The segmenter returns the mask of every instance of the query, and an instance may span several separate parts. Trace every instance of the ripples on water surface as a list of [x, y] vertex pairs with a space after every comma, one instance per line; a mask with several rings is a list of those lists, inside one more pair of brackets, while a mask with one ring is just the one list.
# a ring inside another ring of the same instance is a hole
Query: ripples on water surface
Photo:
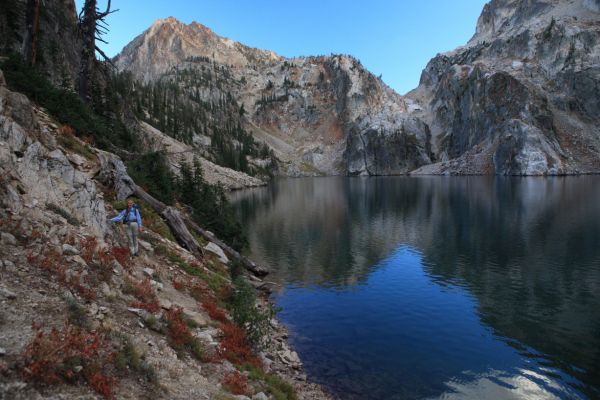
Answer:
[[273, 271], [269, 279], [281, 282], [283, 289], [274, 296], [281, 309], [280, 318], [290, 329], [290, 342], [300, 354], [310, 378], [323, 384], [342, 399], [600, 399], [600, 177], [542, 178], [429, 177], [419, 178], [384, 178], [324, 178], [279, 180], [268, 187], [238, 192], [231, 195], [250, 237], [249, 255]]

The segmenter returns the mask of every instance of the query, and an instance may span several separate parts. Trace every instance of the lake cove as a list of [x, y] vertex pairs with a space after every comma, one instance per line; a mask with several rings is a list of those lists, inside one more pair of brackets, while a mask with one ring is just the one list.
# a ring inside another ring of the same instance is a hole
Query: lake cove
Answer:
[[283, 285], [273, 298], [281, 310], [278, 317], [290, 330], [290, 342], [303, 361], [310, 379], [322, 384], [342, 399], [531, 399], [593, 399], [600, 395], [600, 178], [592, 176], [557, 178], [445, 177], [313, 178], [277, 180], [267, 187], [236, 192], [230, 195], [247, 231], [250, 243], [248, 255], [273, 271], [269, 278]]

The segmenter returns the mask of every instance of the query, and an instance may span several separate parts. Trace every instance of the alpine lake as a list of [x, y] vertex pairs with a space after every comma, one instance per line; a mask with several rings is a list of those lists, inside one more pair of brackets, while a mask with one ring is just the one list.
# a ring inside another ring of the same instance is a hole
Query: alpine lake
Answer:
[[265, 187], [234, 192], [230, 196], [250, 241], [247, 255], [271, 271], [267, 279], [281, 285], [273, 294], [280, 321], [289, 329], [291, 347], [299, 354], [309, 379], [322, 384], [339, 399], [600, 399], [600, 176], [539, 178], [473, 177], [337, 177], [278, 179]]

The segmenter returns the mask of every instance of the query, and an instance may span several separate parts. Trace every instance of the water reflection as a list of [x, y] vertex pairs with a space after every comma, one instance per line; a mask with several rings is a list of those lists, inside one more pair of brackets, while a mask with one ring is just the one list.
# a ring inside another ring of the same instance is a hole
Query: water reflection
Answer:
[[[535, 178], [381, 178], [361, 179], [333, 178], [282, 180], [266, 188], [234, 193], [234, 200], [249, 232], [252, 256], [274, 270], [273, 277], [289, 287], [277, 299], [284, 308], [282, 317], [294, 330], [294, 339], [312, 374], [332, 384], [346, 399], [378, 393], [376, 398], [468, 397], [495, 398], [494, 390], [513, 388], [501, 398], [519, 398], [524, 393], [536, 393], [534, 398], [572, 397], [565, 388], [573, 388], [583, 396], [597, 397], [600, 378], [600, 178], [594, 177], [543, 179]], [[380, 315], [388, 307], [406, 314]], [[542, 385], [536, 374], [555, 382]], [[353, 377], [349, 382], [338, 382], [344, 374]], [[450, 320], [436, 313], [439, 308], [445, 310]], [[369, 338], [383, 335], [381, 342]], [[470, 379], [467, 371], [477, 371]], [[456, 307], [447, 310], [448, 301]], [[334, 351], [337, 345], [349, 347]], [[490, 372], [499, 367], [500, 375]]]

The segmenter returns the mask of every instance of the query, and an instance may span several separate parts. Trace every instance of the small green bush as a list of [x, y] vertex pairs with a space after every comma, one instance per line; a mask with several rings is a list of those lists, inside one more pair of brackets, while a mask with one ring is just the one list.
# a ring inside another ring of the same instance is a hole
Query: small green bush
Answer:
[[87, 330], [91, 330], [92, 325], [87, 315], [87, 310], [73, 297], [69, 296], [64, 298], [67, 305], [68, 313], [68, 321], [72, 324], [76, 326]]
[[157, 383], [158, 379], [156, 372], [153, 366], [146, 362], [126, 335], [122, 334], [121, 339], [122, 343], [121, 348], [115, 355], [114, 364], [118, 371], [122, 371], [129, 370], [139, 374], [149, 383]]
[[248, 364], [245, 364], [239, 368], [243, 371], [248, 372], [248, 378], [252, 381], [265, 384], [266, 388], [264, 389], [267, 393], [272, 395], [275, 400], [297, 400], [298, 398], [292, 385], [276, 375], [266, 373], [261, 369]]
[[65, 148], [74, 152], [84, 157], [89, 160], [94, 160], [95, 156], [91, 149], [89, 145], [85, 145], [75, 138], [75, 137], [64, 134], [58, 135], [58, 140], [59, 144]]
[[240, 276], [234, 280], [234, 287], [231, 293], [230, 301], [228, 307], [235, 323], [239, 326], [245, 328], [248, 338], [254, 347], [260, 348], [265, 346], [268, 342], [270, 322], [275, 313], [272, 308], [262, 311], [256, 307], [256, 296], [254, 288]]

